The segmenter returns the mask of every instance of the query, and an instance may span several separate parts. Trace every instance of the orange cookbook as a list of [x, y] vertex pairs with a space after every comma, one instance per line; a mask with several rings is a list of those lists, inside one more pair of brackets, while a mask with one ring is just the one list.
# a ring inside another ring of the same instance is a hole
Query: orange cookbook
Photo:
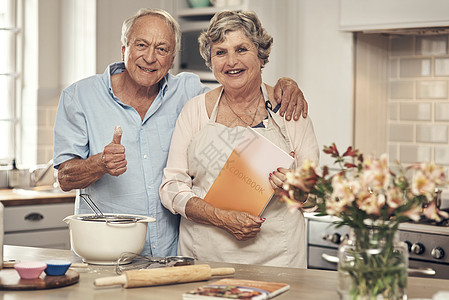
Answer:
[[234, 210], [247, 212], [253, 215], [260, 216], [272, 197], [274, 192], [269, 182], [269, 174], [274, 171], [279, 167], [288, 168], [292, 166], [294, 160], [295, 159], [269, 140], [251, 128], [247, 128], [221, 170], [204, 199], [207, 202], [218, 208], [230, 210]]

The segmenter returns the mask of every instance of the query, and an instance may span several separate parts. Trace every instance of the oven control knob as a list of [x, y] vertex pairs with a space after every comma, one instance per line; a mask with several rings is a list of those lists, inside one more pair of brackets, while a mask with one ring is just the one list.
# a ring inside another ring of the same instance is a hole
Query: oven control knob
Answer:
[[435, 247], [431, 252], [431, 256], [435, 258], [436, 259], [441, 259], [443, 258], [445, 254], [444, 250], [440, 247]]
[[331, 242], [336, 244], [340, 244], [341, 240], [341, 235], [338, 233], [334, 233], [331, 237]]
[[325, 240], [336, 244], [340, 244], [341, 240], [341, 235], [338, 233], [333, 233], [332, 235], [328, 234], [330, 235], [323, 235], [323, 240]]
[[419, 255], [424, 253], [425, 249], [424, 245], [418, 242], [416, 243], [414, 243], [411, 247], [411, 252], [413, 252], [415, 254]]
[[406, 241], [403, 242], [407, 245], [408, 252], [411, 252], [412, 244], [411, 242], [406, 240]]

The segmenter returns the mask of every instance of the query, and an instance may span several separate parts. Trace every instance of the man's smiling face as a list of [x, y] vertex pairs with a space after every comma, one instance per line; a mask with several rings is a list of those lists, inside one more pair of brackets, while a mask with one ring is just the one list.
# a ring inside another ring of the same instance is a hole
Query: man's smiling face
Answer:
[[124, 61], [126, 69], [133, 81], [138, 85], [146, 87], [150, 87], [156, 85], [166, 75], [173, 64], [175, 53], [175, 42], [174, 33], [163, 18], [155, 15], [147, 15], [137, 19], [132, 28], [128, 40], [128, 45], [122, 47], [122, 60]]

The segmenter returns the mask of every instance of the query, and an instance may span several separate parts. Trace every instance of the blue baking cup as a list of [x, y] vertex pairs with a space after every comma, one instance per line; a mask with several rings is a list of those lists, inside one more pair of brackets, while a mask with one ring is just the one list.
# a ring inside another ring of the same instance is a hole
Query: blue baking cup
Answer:
[[45, 273], [50, 276], [59, 276], [64, 275], [72, 263], [70, 261], [62, 260], [49, 260], [44, 262], [47, 264], [47, 268], [45, 269]]

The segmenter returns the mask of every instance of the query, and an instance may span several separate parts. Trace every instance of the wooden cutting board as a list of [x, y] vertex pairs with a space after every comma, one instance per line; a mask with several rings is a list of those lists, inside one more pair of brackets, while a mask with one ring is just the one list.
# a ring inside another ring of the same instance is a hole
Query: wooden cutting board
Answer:
[[67, 286], [78, 282], [79, 278], [79, 273], [73, 270], [69, 269], [64, 276], [46, 276], [45, 272], [42, 273], [39, 278], [35, 279], [21, 279], [19, 275], [15, 269], [4, 269], [0, 271], [0, 290], [29, 290], [46, 289], [57, 288]]

